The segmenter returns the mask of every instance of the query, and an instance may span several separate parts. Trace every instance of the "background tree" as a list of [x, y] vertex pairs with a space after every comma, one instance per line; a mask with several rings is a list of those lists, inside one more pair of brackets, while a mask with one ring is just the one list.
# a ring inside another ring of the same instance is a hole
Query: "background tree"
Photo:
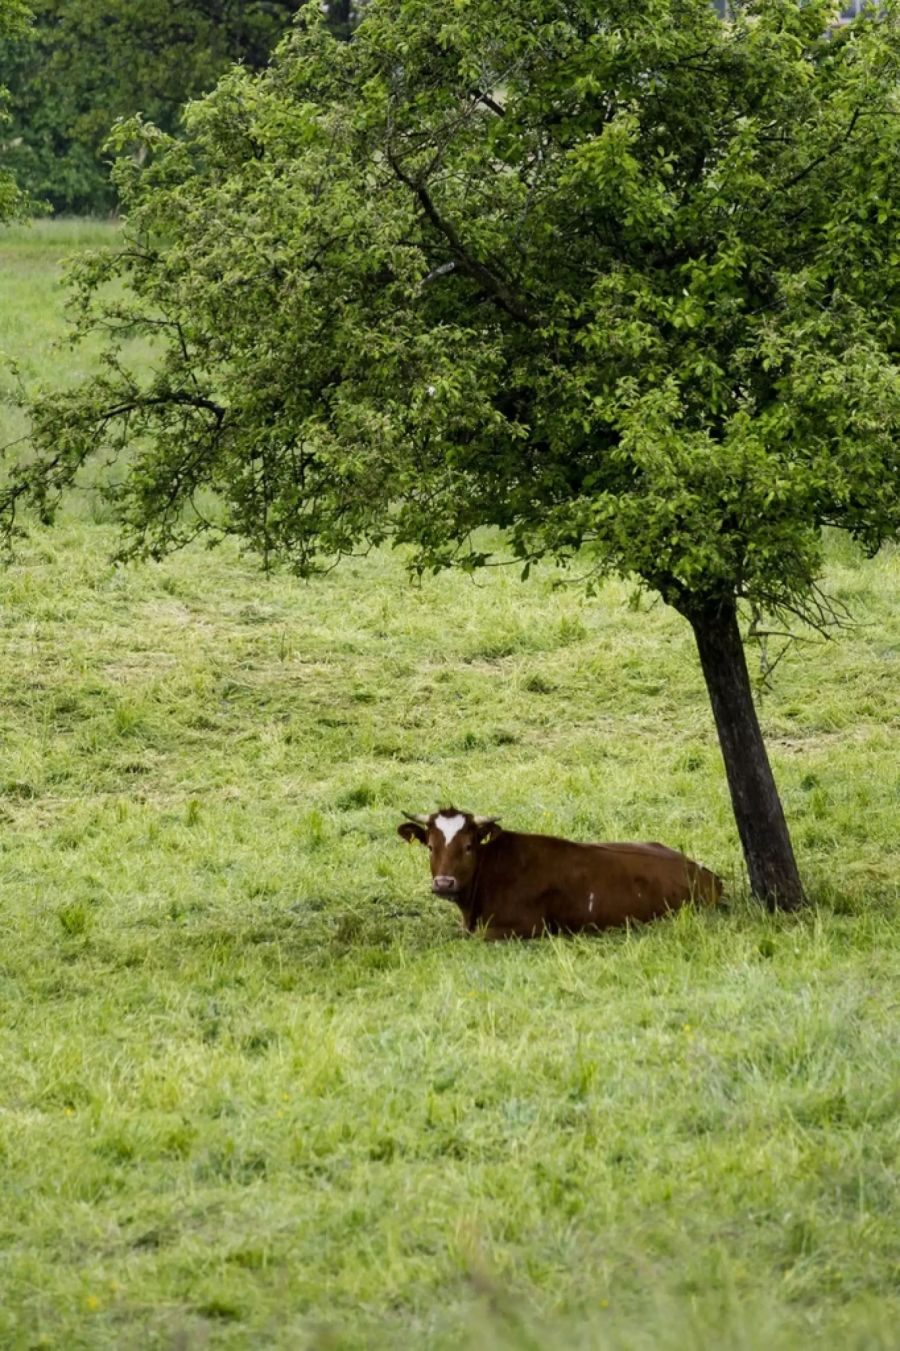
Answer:
[[[24, 198], [17, 187], [15, 179], [6, 166], [9, 158], [9, 137], [7, 108], [8, 92], [5, 86], [0, 85], [0, 151], [0, 222], [7, 220], [19, 213], [24, 208]], [[15, 39], [23, 39], [27, 32], [28, 10], [17, 0], [0, 0], [0, 44]]]
[[[756, 0], [723, 24], [704, 0], [467, 0], [389, 0], [373, 5], [352, 44], [335, 44], [312, 18], [287, 40], [265, 75], [234, 71], [189, 112], [183, 141], [136, 121], [118, 132], [119, 151], [143, 147], [148, 162], [124, 153], [116, 175], [130, 218], [122, 250], [84, 259], [75, 273], [82, 331], [101, 324], [111, 341], [103, 376], [35, 402], [32, 458], [17, 467], [1, 501], [9, 521], [24, 500], [47, 516], [90, 456], [128, 456], [109, 493], [126, 529], [125, 553], [158, 556], [199, 535], [237, 534], [263, 557], [307, 574], [367, 542], [389, 540], [411, 547], [415, 568], [478, 567], [491, 561], [479, 527], [498, 526], [525, 571], [544, 556], [636, 579], [682, 613], [696, 635], [753, 890], [770, 903], [799, 904], [802, 888], [755, 712], [738, 623], [738, 606], [825, 623], [830, 609], [818, 590], [823, 525], [843, 526], [872, 551], [897, 527], [900, 501], [897, 230], [900, 207], [900, 38], [896, 1], [834, 33], [827, 4]], [[118, 342], [138, 330], [154, 334], [160, 357], [151, 379], [130, 372]], [[126, 285], [125, 300], [108, 301], [111, 278]]]
[[[35, 26], [30, 40], [0, 40], [0, 67], [11, 90], [11, 125], [7, 134], [7, 155], [19, 179], [34, 196], [48, 201], [54, 210], [79, 213], [108, 211], [115, 206], [115, 195], [102, 147], [115, 119], [141, 113], [162, 129], [175, 131], [185, 102], [209, 90], [231, 63], [241, 62], [251, 69], [261, 69], [303, 0], [194, 0], [176, 5], [167, 0], [34, 0]], [[325, 16], [336, 36], [349, 37], [354, 17], [351, 0], [330, 0]]]

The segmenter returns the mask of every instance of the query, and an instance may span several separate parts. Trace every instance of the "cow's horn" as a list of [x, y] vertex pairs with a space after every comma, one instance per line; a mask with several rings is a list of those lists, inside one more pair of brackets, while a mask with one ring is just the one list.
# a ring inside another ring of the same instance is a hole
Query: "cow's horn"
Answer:
[[429, 817], [426, 815], [414, 815], [401, 811], [402, 816], [409, 821], [423, 826], [429, 824]]
[[487, 826], [499, 823], [500, 818], [494, 817], [473, 817], [474, 825], [479, 829], [487, 828]]

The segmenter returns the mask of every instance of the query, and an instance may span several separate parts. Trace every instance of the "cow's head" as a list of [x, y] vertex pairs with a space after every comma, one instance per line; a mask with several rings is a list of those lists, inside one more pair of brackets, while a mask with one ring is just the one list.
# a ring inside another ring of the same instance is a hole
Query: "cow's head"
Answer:
[[467, 893], [475, 874], [480, 849], [498, 836], [502, 829], [495, 818], [476, 817], [449, 806], [428, 816], [407, 816], [407, 820], [398, 829], [399, 835], [408, 842], [417, 841], [428, 847], [433, 881], [432, 889], [434, 893], [453, 899], [459, 898]]

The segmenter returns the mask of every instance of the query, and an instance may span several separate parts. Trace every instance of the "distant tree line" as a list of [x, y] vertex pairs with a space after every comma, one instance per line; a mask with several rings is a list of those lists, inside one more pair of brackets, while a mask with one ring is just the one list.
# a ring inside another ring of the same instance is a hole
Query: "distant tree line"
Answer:
[[[27, 12], [20, 0], [0, 0], [0, 49], [25, 31], [27, 26]], [[24, 199], [12, 175], [5, 166], [0, 156], [0, 223], [20, 213], [24, 205]], [[6, 110], [8, 92], [0, 80], [0, 139], [8, 120]]]
[[[0, 82], [8, 89], [8, 119], [0, 130], [0, 165], [30, 196], [45, 201], [58, 213], [105, 213], [117, 205], [102, 145], [116, 119], [139, 113], [165, 131], [176, 131], [184, 103], [210, 90], [225, 70], [236, 61], [255, 71], [262, 67], [304, 0], [150, 0], [32, 0], [33, 27], [27, 33], [19, 22], [12, 31], [0, 29]], [[354, 0], [328, 0], [325, 9], [328, 26], [336, 37], [349, 38], [357, 15]], [[5, 11], [19, 8], [3, 0]]]

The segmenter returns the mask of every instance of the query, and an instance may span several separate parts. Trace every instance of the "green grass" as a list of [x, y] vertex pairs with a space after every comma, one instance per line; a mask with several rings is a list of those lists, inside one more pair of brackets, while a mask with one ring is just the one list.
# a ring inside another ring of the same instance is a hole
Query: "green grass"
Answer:
[[[113, 531], [78, 500], [55, 532], [36, 529], [0, 582], [3, 625], [0, 653], [0, 1343], [14, 1347], [557, 1348], [894, 1348], [900, 1307], [897, 1250], [900, 703], [897, 551], [864, 563], [842, 539], [829, 541], [828, 587], [853, 606], [860, 628], [831, 645], [801, 646], [781, 664], [761, 711], [813, 906], [799, 917], [768, 917], [743, 896], [740, 857], [705, 695], [685, 626], [660, 605], [631, 609], [619, 584], [590, 601], [541, 573], [524, 585], [505, 572], [408, 584], [399, 559], [379, 554], [309, 586], [263, 577], [234, 552], [192, 552], [160, 565], [112, 566]], [[426, 811], [450, 800], [518, 826], [591, 838], [663, 838], [731, 877], [730, 907], [599, 938], [495, 946], [462, 938], [448, 905], [429, 897], [425, 856], [395, 837], [400, 810]], [[44, 343], [58, 328], [57, 235], [48, 223], [26, 248], [15, 230], [0, 238], [6, 349], [29, 327]]]
[[34, 221], [30, 226], [12, 225], [0, 226], [0, 283], [3, 293], [3, 314], [0, 320], [0, 350], [14, 358], [29, 377], [41, 376], [49, 383], [54, 379], [75, 378], [84, 370], [84, 359], [67, 351], [64, 359], [50, 350], [50, 344], [61, 335], [60, 314], [64, 299], [61, 282], [64, 261], [81, 250], [102, 248], [114, 242], [118, 232], [113, 223], [73, 220]]
[[[67, 297], [62, 283], [67, 261], [80, 251], [100, 249], [115, 243], [119, 229], [114, 223], [93, 220], [59, 219], [35, 221], [29, 225], [0, 225], [0, 294], [3, 308], [0, 317], [0, 401], [16, 390], [19, 380], [32, 390], [41, 385], [52, 388], [77, 381], [88, 376], [102, 344], [91, 339], [76, 350], [68, 346], [62, 317]], [[0, 448], [26, 431], [25, 420], [17, 412], [0, 404]], [[105, 514], [98, 498], [86, 506], [97, 516]]]

